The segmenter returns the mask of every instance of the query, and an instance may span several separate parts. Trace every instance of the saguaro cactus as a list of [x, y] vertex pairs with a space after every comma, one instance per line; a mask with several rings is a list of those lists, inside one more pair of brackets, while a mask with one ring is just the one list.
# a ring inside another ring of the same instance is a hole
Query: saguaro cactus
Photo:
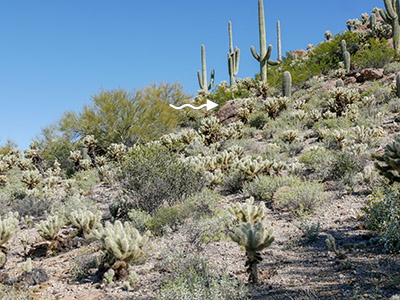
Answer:
[[384, 0], [386, 11], [382, 9], [378, 10], [381, 16], [384, 20], [386, 22], [392, 26], [392, 35], [394, 48], [396, 52], [396, 56], [400, 54], [400, 9], [399, 0]]
[[267, 80], [267, 65], [276, 65], [279, 63], [274, 61], [270, 60], [272, 49], [272, 45], [267, 46], [266, 39], [265, 24], [264, 11], [263, 0], [259, 0], [258, 3], [259, 30], [260, 48], [260, 54], [258, 54], [253, 46], [251, 46], [251, 52], [254, 57], [260, 64], [260, 69], [261, 81], [266, 82]]
[[240, 52], [240, 48], [239, 50], [235, 45], [235, 47], [233, 51], [232, 31], [232, 26], [230, 21], [228, 22], [229, 40], [229, 44], [230, 46], [228, 56], [228, 67], [230, 78], [230, 85], [234, 85], [235, 83], [235, 76], [237, 75], [239, 67]]
[[397, 97], [399, 97], [400, 99], [400, 73], [398, 73], [396, 77], [396, 91]]
[[370, 17], [370, 29], [373, 31], [375, 31], [376, 27], [376, 16], [377, 18], [376, 14], [372, 13]]
[[347, 45], [346, 40], [341, 40], [341, 49], [342, 55], [344, 58], [344, 54], [347, 50]]
[[278, 57], [278, 61], [281, 61], [282, 60], [281, 45], [281, 37], [280, 26], [280, 22], [278, 19], [277, 24], [277, 43]]
[[282, 84], [283, 92], [283, 96], [286, 97], [291, 98], [291, 93], [292, 81], [291, 74], [289, 71], [285, 71], [283, 75], [283, 86]]
[[349, 72], [350, 71], [351, 57], [349, 52], [347, 51], [346, 50], [343, 54], [344, 62], [346, 70], [346, 72]]
[[208, 86], [207, 83], [207, 76], [206, 65], [205, 46], [203, 45], [201, 45], [201, 52], [202, 68], [202, 72], [198, 71], [197, 72], [199, 84], [200, 88], [204, 91], [207, 91], [211, 89], [213, 85], [215, 73], [214, 68], [211, 72], [210, 84]]

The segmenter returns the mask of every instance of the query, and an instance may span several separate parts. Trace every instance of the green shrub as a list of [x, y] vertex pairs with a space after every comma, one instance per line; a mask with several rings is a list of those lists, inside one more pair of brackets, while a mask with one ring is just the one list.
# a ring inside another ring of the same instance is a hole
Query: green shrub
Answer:
[[155, 235], [161, 235], [169, 230], [176, 230], [177, 226], [183, 221], [181, 215], [180, 208], [176, 207], [162, 206], [164, 207], [159, 208], [154, 216], [148, 220], [147, 225]]
[[229, 173], [225, 176], [224, 180], [221, 185], [223, 191], [232, 194], [237, 193], [241, 191], [243, 187], [243, 185], [246, 181], [246, 177], [245, 176], [242, 172], [234, 170]]
[[181, 257], [176, 260], [176, 264], [179, 264], [186, 268], [179, 268], [178, 272], [173, 272], [171, 278], [170, 278], [164, 282], [157, 297], [158, 300], [170, 300], [174, 299], [185, 300], [219, 300], [224, 299], [239, 300], [246, 299], [247, 290], [244, 285], [240, 283], [235, 279], [226, 274], [220, 274], [211, 271], [207, 264], [203, 260], [190, 258], [192, 259], [187, 263], [181, 261], [190, 259], [185, 257]]
[[246, 196], [253, 197], [257, 201], [264, 201], [267, 205], [271, 205], [274, 194], [278, 188], [287, 184], [291, 182], [294, 177], [278, 176], [261, 176], [256, 178], [251, 182], [246, 182], [243, 188], [243, 192]]
[[139, 232], [143, 233], [149, 229], [148, 224], [150, 224], [152, 217], [147, 212], [133, 209], [127, 213], [128, 217], [132, 224], [134, 228], [136, 228]]
[[200, 218], [204, 216], [212, 216], [216, 212], [218, 208], [218, 204], [221, 198], [221, 196], [216, 192], [212, 191], [208, 189], [204, 189], [204, 190], [198, 193], [192, 195], [185, 200], [181, 205], [182, 215], [193, 218]]
[[363, 218], [367, 228], [376, 232], [379, 236], [385, 250], [391, 253], [400, 253], [400, 200], [398, 191], [392, 188], [382, 191], [376, 190], [367, 198], [366, 205], [363, 209], [364, 213]]
[[292, 180], [291, 184], [282, 189], [277, 196], [277, 206], [289, 207], [293, 211], [298, 214], [310, 213], [317, 209], [326, 199], [327, 201], [327, 196], [324, 192], [324, 185], [320, 183], [311, 181], [304, 181], [299, 178]]
[[384, 67], [384, 74], [388, 74], [393, 73], [398, 74], [396, 73], [400, 72], [400, 62], [392, 62], [388, 64]]
[[357, 52], [352, 59], [352, 62], [356, 68], [360, 69], [372, 67], [375, 68], [382, 68], [392, 60], [395, 54], [394, 50], [389, 44], [386, 39], [377, 40], [373, 38], [370, 38], [366, 46], [362, 49]]
[[307, 150], [300, 158], [299, 162], [304, 164], [306, 170], [305, 172], [308, 177], [314, 179], [322, 179], [326, 177], [329, 173], [330, 166], [332, 161], [334, 157], [332, 152], [322, 147], [319, 147]]
[[330, 170], [330, 174], [333, 180], [338, 180], [343, 182], [347, 186], [351, 188], [354, 184], [354, 178], [357, 173], [362, 171], [363, 167], [360, 160], [352, 154], [345, 152], [337, 152], [333, 160], [332, 159], [332, 164]]
[[263, 127], [267, 122], [269, 118], [267, 114], [261, 111], [256, 111], [258, 112], [255, 112], [250, 115], [249, 125], [258, 129], [262, 129]]
[[122, 166], [119, 178], [121, 180], [124, 191], [128, 194], [133, 207], [153, 214], [165, 202], [171, 205], [183, 200], [203, 188], [205, 181], [201, 173], [193, 171], [191, 167], [179, 161], [177, 155], [168, 151], [166, 148], [158, 146], [137, 146], [130, 150], [125, 161]]

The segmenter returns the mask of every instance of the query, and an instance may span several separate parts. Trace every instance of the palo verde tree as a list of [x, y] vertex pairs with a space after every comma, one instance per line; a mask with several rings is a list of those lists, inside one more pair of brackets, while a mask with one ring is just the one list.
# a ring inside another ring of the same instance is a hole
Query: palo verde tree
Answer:
[[60, 131], [75, 140], [88, 135], [93, 135], [97, 141], [97, 151], [101, 153], [107, 149], [113, 143], [121, 143], [129, 146], [134, 144], [138, 140], [146, 141], [170, 132], [178, 126], [180, 120], [181, 114], [169, 107], [169, 103], [179, 105], [190, 99], [190, 95], [185, 93], [181, 84], [177, 83], [162, 83], [158, 85], [154, 83], [149, 86], [130, 93], [123, 89], [107, 90], [102, 90], [97, 94], [92, 97], [92, 103], [84, 106], [81, 112], [69, 111], [65, 113], [59, 123]]

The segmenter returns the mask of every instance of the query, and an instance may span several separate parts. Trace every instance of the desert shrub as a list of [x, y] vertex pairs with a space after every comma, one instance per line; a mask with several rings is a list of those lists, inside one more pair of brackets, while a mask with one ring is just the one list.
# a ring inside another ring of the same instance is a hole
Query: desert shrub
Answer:
[[210, 269], [206, 262], [192, 255], [181, 257], [176, 257], [172, 266], [171, 276], [165, 281], [160, 290], [157, 299], [162, 300], [176, 299], [187, 300], [201, 300], [206, 299], [210, 300], [229, 299], [235, 300], [246, 299], [247, 290], [244, 285], [240, 283], [234, 278], [232, 278], [226, 274], [220, 274]]
[[134, 227], [142, 233], [148, 230], [149, 229], [148, 224], [150, 224], [151, 220], [152, 217], [147, 212], [139, 210], [131, 209], [127, 214], [129, 219]]
[[326, 177], [329, 173], [329, 169], [332, 161], [334, 157], [332, 152], [322, 147], [317, 147], [310, 149], [306, 150], [304, 154], [300, 158], [299, 162], [304, 164], [306, 169], [305, 174], [306, 172], [307, 177], [314, 179], [322, 179]]
[[38, 217], [42, 217], [46, 215], [51, 209], [52, 205], [52, 201], [48, 199], [36, 199], [32, 197], [27, 196], [22, 199], [17, 199], [19, 198], [14, 199], [11, 203], [11, 210], [18, 212], [21, 217], [29, 216]]
[[85, 192], [86, 192], [93, 188], [98, 184], [100, 183], [100, 178], [97, 169], [93, 168], [92, 169], [76, 172], [72, 178], [76, 180], [76, 187], [81, 189]]
[[214, 214], [218, 208], [218, 204], [221, 198], [221, 196], [216, 192], [208, 189], [204, 189], [204, 190], [198, 193], [194, 194], [189, 197], [182, 203], [181, 208], [183, 215], [193, 218], [200, 218], [204, 216], [210, 216]]
[[280, 187], [290, 184], [292, 181], [296, 180], [296, 177], [286, 176], [265, 176], [265, 175], [254, 179], [252, 182], [246, 182], [243, 187], [243, 193], [248, 196], [253, 197], [257, 201], [264, 201], [267, 205], [271, 205], [274, 194]]
[[388, 64], [384, 67], [384, 74], [396, 73], [396, 75], [399, 71], [400, 73], [400, 62], [392, 62]]
[[249, 125], [258, 129], [262, 129], [265, 124], [267, 123], [268, 119], [269, 119], [267, 114], [261, 111], [259, 111], [252, 113], [250, 116]]
[[276, 198], [277, 204], [279, 206], [288, 207], [296, 213], [301, 214], [313, 212], [315, 210], [327, 199], [327, 195], [324, 192], [323, 184], [317, 182], [309, 181], [304, 181], [299, 178], [295, 178], [292, 182], [280, 191]]
[[356, 53], [352, 59], [352, 63], [358, 68], [361, 69], [371, 67], [378, 68], [382, 68], [392, 60], [394, 56], [395, 52], [393, 48], [389, 45], [386, 39], [377, 40], [372, 37], [365, 46]]
[[244, 85], [246, 84], [239, 84], [231, 86], [228, 86], [228, 85], [225, 80], [213, 88], [209, 96], [209, 99], [216, 103], [217, 103], [221, 106], [225, 104], [228, 101], [232, 99], [239, 98], [246, 98], [250, 96], [250, 87], [255, 84], [250, 78], [249, 85], [249, 86]]
[[159, 208], [154, 216], [148, 220], [147, 225], [153, 233], [157, 235], [161, 235], [171, 230], [176, 230], [178, 225], [182, 222], [181, 212], [179, 207], [174, 207], [164, 206]]
[[376, 232], [379, 236], [385, 250], [391, 253], [400, 253], [400, 210], [399, 191], [393, 188], [382, 190], [376, 190], [367, 198], [366, 205], [363, 209], [364, 213], [363, 218], [367, 228]]
[[240, 192], [242, 190], [244, 182], [246, 182], [246, 177], [242, 172], [234, 170], [234, 171], [229, 172], [224, 178], [224, 180], [221, 185], [223, 191], [227, 193], [232, 194]]
[[137, 146], [130, 150], [122, 167], [119, 178], [121, 181], [124, 191], [129, 195], [132, 202], [133, 208], [143, 210], [153, 214], [164, 202], [173, 205], [178, 201], [182, 201], [194, 193], [202, 189], [205, 183], [202, 173], [193, 171], [190, 166], [186, 165], [178, 160], [175, 154], [160, 146]]
[[336, 152], [332, 161], [330, 171], [330, 175], [334, 181], [335, 180], [342, 181], [345, 185], [351, 188], [354, 184], [354, 177], [358, 172], [362, 171], [363, 167], [360, 160], [352, 154], [345, 152]]

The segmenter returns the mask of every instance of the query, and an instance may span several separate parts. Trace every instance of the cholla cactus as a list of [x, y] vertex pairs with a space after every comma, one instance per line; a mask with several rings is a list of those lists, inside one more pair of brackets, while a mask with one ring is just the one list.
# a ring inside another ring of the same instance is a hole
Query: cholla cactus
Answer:
[[363, 25], [369, 21], [369, 17], [368, 13], [363, 13], [361, 16], [361, 21]]
[[298, 130], [287, 130], [283, 132], [283, 137], [284, 141], [288, 142], [290, 144], [294, 141], [299, 137], [299, 133]]
[[218, 154], [216, 158], [216, 162], [219, 166], [221, 170], [222, 171], [224, 172], [228, 170], [233, 163], [237, 158], [237, 156], [235, 153], [224, 150]]
[[264, 102], [263, 101], [264, 110], [266, 110], [269, 116], [270, 117], [274, 119], [277, 117], [282, 110], [286, 109], [290, 102], [290, 99], [286, 97], [282, 97], [280, 98], [266, 98]]
[[240, 146], [236, 145], [234, 145], [230, 147], [226, 150], [229, 152], [234, 153], [237, 158], [241, 158], [244, 153], [244, 148]]
[[[375, 166], [378, 170], [380, 174], [389, 179], [391, 185], [395, 182], [400, 182], [400, 178], [399, 174], [400, 168], [400, 139], [397, 137], [393, 143], [386, 146], [384, 154], [382, 156], [374, 155], [371, 156], [379, 162], [375, 162]], [[379, 164], [383, 162], [383, 165]]]
[[346, 137], [348, 133], [348, 132], [342, 129], [338, 129], [340, 130], [334, 130], [333, 135], [334, 138], [338, 144], [339, 149], [342, 150], [343, 150], [345, 145], [346, 145]]
[[115, 275], [115, 271], [113, 269], [109, 269], [108, 271], [104, 273], [103, 278], [103, 282], [108, 285], [111, 285], [113, 281]]
[[337, 118], [337, 114], [333, 112], [327, 111], [323, 114], [324, 119], [335, 119]]
[[275, 174], [279, 176], [282, 170], [286, 165], [284, 162], [280, 161], [276, 162], [275, 161], [272, 165], [272, 169], [274, 170]]
[[123, 159], [126, 153], [127, 149], [127, 147], [123, 144], [112, 143], [108, 148], [107, 151], [108, 149], [107, 155], [112, 159], [118, 162], [121, 162]]
[[7, 176], [5, 175], [0, 175], [0, 186], [4, 186], [7, 185], [8, 181]]
[[233, 216], [235, 223], [239, 224], [240, 223], [244, 223], [248, 222], [252, 224], [257, 224], [255, 223], [262, 222], [265, 218], [266, 208], [264, 202], [260, 202], [259, 206], [254, 206], [254, 199], [255, 198], [251, 197], [245, 201], [247, 203], [232, 203], [227, 209], [229, 213]]
[[267, 160], [263, 160], [260, 156], [256, 158], [253, 158], [249, 156], [245, 156], [234, 164], [232, 167], [237, 170], [241, 172], [246, 178], [247, 180], [251, 180], [258, 175], [263, 172], [269, 172], [270, 168], [271, 168], [273, 163]]
[[21, 181], [27, 185], [28, 189], [32, 189], [41, 181], [42, 177], [39, 172], [40, 171], [34, 170], [26, 170], [28, 171], [23, 171]]
[[243, 223], [236, 228], [234, 232], [230, 234], [232, 240], [245, 248], [247, 259], [245, 266], [248, 266], [247, 271], [249, 274], [249, 281], [254, 283], [258, 283], [258, 263], [262, 261], [262, 258], [259, 252], [270, 246], [274, 240], [272, 236], [273, 229], [270, 229], [267, 233], [262, 223], [259, 222], [255, 224], [249, 223]]
[[6, 254], [4, 254], [4, 253], [0, 251], [0, 269], [3, 268], [6, 262]]
[[78, 150], [74, 150], [76, 151], [70, 151], [70, 157], [74, 164], [75, 170], [77, 170], [77, 172], [80, 168], [80, 160], [82, 159], [82, 155], [80, 151]]
[[70, 220], [72, 224], [76, 226], [79, 230], [79, 234], [85, 236], [83, 237], [88, 238], [90, 234], [97, 226], [100, 223], [102, 215], [100, 211], [98, 211], [94, 213], [88, 210], [80, 209], [82, 210], [73, 211], [70, 215]]
[[293, 118], [297, 119], [301, 121], [305, 120], [307, 116], [307, 115], [304, 110], [294, 110], [291, 114]]
[[238, 116], [241, 121], [246, 124], [248, 122], [250, 115], [250, 111], [246, 108], [242, 108], [244, 107], [240, 108], [239, 108], [238, 112]]
[[24, 272], [28, 272], [28, 273], [32, 272], [32, 261], [30, 257], [26, 260], [26, 261], [21, 264], [21, 270]]
[[89, 159], [81, 159], [79, 162], [80, 167], [84, 170], [88, 170], [92, 168], [92, 161]]
[[144, 249], [148, 241], [148, 235], [146, 234], [142, 236], [140, 234], [132, 225], [127, 222], [123, 224], [118, 220], [113, 224], [107, 221], [104, 228], [101, 224], [92, 232], [92, 236], [100, 240], [107, 251], [108, 258], [111, 264], [121, 260], [126, 263], [138, 261], [145, 255]]
[[359, 157], [363, 155], [367, 150], [369, 146], [367, 144], [363, 143], [360, 143], [352, 145], [347, 148], [347, 151], [353, 154], [354, 156]]
[[244, 133], [244, 125], [241, 121], [237, 121], [228, 125], [228, 127], [224, 128], [223, 128], [222, 132], [223, 136], [227, 139], [233, 138], [234, 139], [239, 139], [243, 137]]
[[205, 174], [206, 179], [208, 186], [214, 186], [214, 185], [222, 183], [224, 178], [224, 175], [220, 169], [216, 169], [214, 172], [210, 172], [206, 171]]
[[33, 164], [40, 173], [44, 179], [46, 176], [43, 167], [43, 160], [39, 153], [39, 152], [36, 148], [36, 143], [32, 142], [29, 149], [25, 149], [24, 152], [26, 158], [31, 159]]
[[326, 31], [325, 31], [324, 35], [327, 41], [331, 40], [332, 37], [332, 33], [328, 30]]
[[31, 160], [26, 158], [20, 158], [16, 163], [17, 167], [24, 171], [26, 170], [30, 170], [34, 167]]
[[329, 234], [327, 235], [326, 244], [331, 251], [335, 253], [335, 255], [339, 256], [339, 251], [337, 249], [335, 239], [332, 235]]
[[322, 117], [322, 114], [320, 110], [315, 109], [308, 112], [308, 118], [309, 118], [315, 122], [319, 121]]
[[16, 211], [15, 213], [10, 212], [5, 216], [0, 219], [0, 248], [5, 248], [5, 245], [9, 240], [18, 230], [19, 219], [19, 215]]
[[202, 135], [204, 136], [205, 142], [208, 145], [214, 143], [218, 141], [222, 138], [223, 133], [222, 128], [222, 126], [217, 118], [212, 116], [213, 117], [206, 118], [202, 120], [200, 126], [199, 130]]
[[97, 168], [96, 156], [95, 152], [95, 148], [97, 144], [97, 141], [93, 135], [86, 135], [81, 141], [82, 145], [86, 147], [88, 150], [88, 154], [94, 167]]
[[36, 225], [36, 229], [37, 229], [40, 236], [46, 240], [54, 242], [56, 239], [59, 231], [65, 224], [65, 220], [57, 215], [53, 215], [55, 216], [50, 216], [47, 220], [43, 221]]
[[341, 116], [341, 114], [345, 111], [348, 104], [352, 104], [359, 100], [360, 100], [360, 94], [357, 90], [340, 87], [339, 88], [335, 88], [329, 92], [330, 96], [335, 100], [335, 108], [330, 110], [336, 112], [337, 116]]
[[293, 102], [293, 108], [297, 110], [304, 110], [306, 105], [306, 100], [304, 99], [298, 99]]
[[353, 26], [353, 20], [352, 19], [348, 19], [346, 23], [346, 27], [347, 27], [349, 31], [351, 31]]

